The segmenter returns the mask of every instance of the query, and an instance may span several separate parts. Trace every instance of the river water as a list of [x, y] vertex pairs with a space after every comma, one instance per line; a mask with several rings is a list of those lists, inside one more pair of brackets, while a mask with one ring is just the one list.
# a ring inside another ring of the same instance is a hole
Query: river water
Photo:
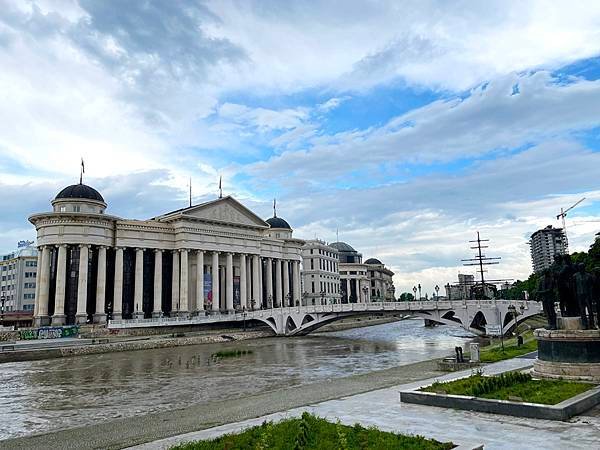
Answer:
[[[278, 388], [327, 380], [394, 367], [452, 354], [456, 345], [464, 345], [474, 337], [461, 328], [444, 326], [426, 329], [422, 320], [406, 320], [387, 324], [293, 338], [269, 338], [246, 341], [116, 353], [37, 361], [0, 364], [0, 439], [89, 424], [104, 420], [175, 409], [206, 401], [218, 400], [262, 392]], [[212, 361], [211, 354], [226, 349], [250, 349], [253, 353], [238, 357]]]

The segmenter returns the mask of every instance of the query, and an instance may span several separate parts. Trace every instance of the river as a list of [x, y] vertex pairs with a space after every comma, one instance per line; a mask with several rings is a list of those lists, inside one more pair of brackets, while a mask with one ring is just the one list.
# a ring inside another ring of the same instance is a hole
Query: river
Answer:
[[[461, 328], [445, 326], [425, 328], [422, 320], [407, 320], [388, 324], [292, 338], [269, 338], [247, 341], [114, 353], [37, 361], [0, 364], [0, 412], [1, 422], [0, 439], [90, 424], [104, 420], [175, 409], [206, 401], [218, 400], [262, 392], [283, 387], [322, 381], [399, 366], [452, 354], [456, 345], [464, 346], [474, 337]], [[211, 354], [225, 349], [249, 349], [252, 353], [238, 357], [213, 361]]]

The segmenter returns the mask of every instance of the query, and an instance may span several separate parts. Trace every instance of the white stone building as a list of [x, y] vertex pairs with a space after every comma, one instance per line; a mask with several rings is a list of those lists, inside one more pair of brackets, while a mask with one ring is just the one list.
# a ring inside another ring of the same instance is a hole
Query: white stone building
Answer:
[[284, 219], [274, 217], [265, 221], [230, 196], [167, 213], [147, 220], [122, 219], [105, 213], [107, 204], [95, 189], [80, 183], [63, 189], [52, 202], [53, 211], [33, 215], [28, 219], [36, 227], [39, 252], [37, 262], [39, 273], [35, 298], [35, 321], [37, 325], [93, 322], [104, 323], [107, 318], [147, 318], [161, 315], [182, 316], [295, 304], [301, 297], [300, 265], [303, 240], [292, 238], [292, 229]]
[[6, 312], [22, 311], [32, 313], [34, 308], [36, 287], [36, 280], [38, 253], [36, 248], [27, 246], [9, 254], [0, 256], [0, 303], [3, 299], [5, 313]]
[[533, 269], [536, 273], [550, 267], [553, 263], [556, 254], [565, 254], [567, 250], [566, 242], [566, 238], [562, 228], [554, 228], [549, 224], [546, 228], [539, 230], [532, 234], [529, 242], [531, 254]]
[[328, 245], [322, 240], [307, 240], [302, 250], [303, 261], [302, 266], [303, 294], [303, 305], [341, 303], [340, 284], [340, 276], [338, 271], [339, 261], [338, 249]]
[[343, 242], [334, 242], [329, 245], [338, 250], [339, 260], [340, 290], [341, 298], [343, 303], [359, 303], [370, 302], [370, 294], [368, 272], [367, 266], [362, 263], [362, 255], [349, 245]]
[[371, 294], [371, 301], [383, 301], [390, 302], [395, 301], [395, 288], [393, 284], [393, 278], [394, 272], [385, 267], [385, 265], [379, 260], [375, 258], [368, 258], [365, 262], [368, 271], [369, 283]]

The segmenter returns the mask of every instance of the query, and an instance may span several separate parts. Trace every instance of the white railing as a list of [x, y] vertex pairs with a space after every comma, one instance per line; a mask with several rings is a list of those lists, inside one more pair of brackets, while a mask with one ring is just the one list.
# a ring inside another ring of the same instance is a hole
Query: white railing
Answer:
[[[401, 312], [441, 310], [451, 310], [473, 306], [478, 308], [485, 307], [493, 307], [514, 305], [519, 308], [522, 304], [527, 310], [531, 302], [504, 300], [465, 300], [446, 301], [380, 302], [318, 305], [293, 306], [259, 310], [238, 311], [230, 313], [220, 313], [187, 317], [135, 319], [116, 319], [109, 322], [108, 328], [129, 328], [163, 326], [192, 325], [256, 319], [264, 319], [282, 314], [313, 314], [363, 312], [379, 312], [396, 311]], [[536, 310], [540, 309], [538, 302], [534, 302], [537, 306]]]

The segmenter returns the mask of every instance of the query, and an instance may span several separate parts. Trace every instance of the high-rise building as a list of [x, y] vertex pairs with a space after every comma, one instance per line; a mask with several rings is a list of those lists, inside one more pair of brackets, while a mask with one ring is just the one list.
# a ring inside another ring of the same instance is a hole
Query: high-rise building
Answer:
[[33, 312], [35, 300], [37, 265], [38, 253], [36, 247], [26, 246], [8, 254], [0, 256], [0, 298], [3, 299], [4, 312], [22, 311]]
[[308, 305], [321, 304], [340, 303], [340, 277], [338, 269], [339, 263], [339, 258], [337, 249], [328, 245], [323, 241], [317, 239], [307, 241], [302, 249], [303, 267], [302, 274], [303, 286], [303, 303]]
[[554, 260], [555, 254], [566, 254], [566, 238], [562, 228], [554, 228], [550, 225], [533, 233], [529, 242], [531, 251], [532, 263], [534, 272], [539, 272], [551, 266]]

